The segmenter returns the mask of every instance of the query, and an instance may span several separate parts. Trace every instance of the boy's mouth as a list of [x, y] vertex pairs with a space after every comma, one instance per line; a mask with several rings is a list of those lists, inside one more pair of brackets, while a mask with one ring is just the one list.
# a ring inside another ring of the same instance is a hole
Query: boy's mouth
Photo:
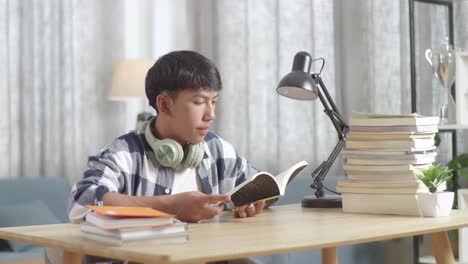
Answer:
[[202, 128], [198, 128], [199, 132], [203, 135], [206, 135], [208, 133], [209, 127], [204, 127]]

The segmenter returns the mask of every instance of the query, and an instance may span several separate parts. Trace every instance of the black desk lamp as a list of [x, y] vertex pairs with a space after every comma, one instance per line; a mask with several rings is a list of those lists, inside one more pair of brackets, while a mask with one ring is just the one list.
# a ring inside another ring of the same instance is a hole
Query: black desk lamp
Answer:
[[[330, 196], [325, 196], [323, 182], [326, 175], [336, 158], [345, 144], [345, 138], [349, 128], [339, 112], [335, 104], [327, 90], [320, 76], [320, 74], [326, 61], [322, 58], [312, 60], [311, 56], [306, 52], [298, 52], [294, 57], [292, 71], [281, 79], [276, 90], [280, 95], [297, 100], [315, 100], [318, 96], [325, 109], [324, 111], [331, 120], [338, 134], [339, 140], [327, 160], [321, 163], [312, 173], [313, 182], [310, 187], [316, 190], [315, 196], [305, 196], [302, 202], [302, 207], [327, 208], [333, 208], [342, 207], [341, 197], [336, 195]], [[310, 74], [310, 68], [313, 61], [322, 60], [322, 67], [319, 73], [314, 73]]]

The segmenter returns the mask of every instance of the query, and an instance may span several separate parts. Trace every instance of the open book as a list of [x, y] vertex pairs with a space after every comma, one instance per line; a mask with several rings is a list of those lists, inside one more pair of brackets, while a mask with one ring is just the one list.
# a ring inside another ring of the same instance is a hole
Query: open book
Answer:
[[259, 172], [249, 179], [240, 184], [230, 192], [227, 194], [231, 196], [232, 205], [236, 207], [263, 200], [274, 199], [284, 195], [287, 184], [304, 168], [309, 164], [305, 161], [301, 161], [282, 172], [276, 176], [274, 176], [267, 172]]

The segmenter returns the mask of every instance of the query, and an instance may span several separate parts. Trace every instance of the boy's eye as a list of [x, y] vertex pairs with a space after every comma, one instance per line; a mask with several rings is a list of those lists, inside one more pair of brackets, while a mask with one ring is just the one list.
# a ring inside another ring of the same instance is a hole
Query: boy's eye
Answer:
[[200, 105], [204, 103], [203, 101], [195, 101], [194, 103], [198, 105]]
[[217, 102], [218, 101], [212, 101], [212, 103], [214, 106]]

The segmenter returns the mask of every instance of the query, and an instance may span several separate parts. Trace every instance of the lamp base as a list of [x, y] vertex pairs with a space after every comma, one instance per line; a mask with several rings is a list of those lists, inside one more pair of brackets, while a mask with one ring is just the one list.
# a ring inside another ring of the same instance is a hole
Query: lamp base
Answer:
[[320, 198], [318, 198], [313, 195], [309, 195], [311, 196], [305, 196], [303, 200], [302, 201], [302, 207], [313, 208], [342, 208], [342, 201], [341, 196], [337, 195], [327, 195]]

